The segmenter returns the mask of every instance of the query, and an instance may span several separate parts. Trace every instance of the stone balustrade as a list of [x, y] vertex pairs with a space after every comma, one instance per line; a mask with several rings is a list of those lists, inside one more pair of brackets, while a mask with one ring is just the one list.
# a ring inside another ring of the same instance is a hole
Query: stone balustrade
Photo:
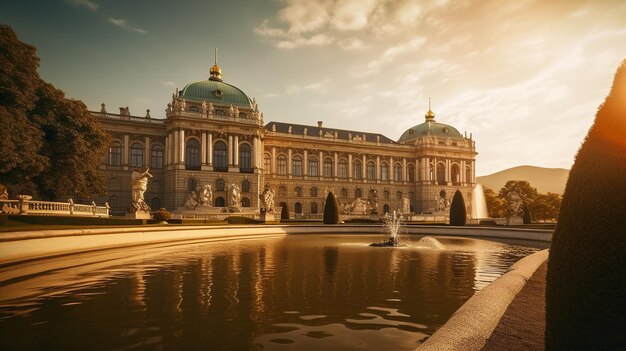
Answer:
[[102, 217], [109, 217], [109, 207], [107, 203], [103, 206], [80, 204], [75, 204], [71, 201], [65, 202], [39, 201], [33, 201], [30, 196], [23, 195], [19, 195], [17, 200], [10, 200], [0, 199], [0, 213], [5, 214], [38, 215], [68, 215], [79, 216]]

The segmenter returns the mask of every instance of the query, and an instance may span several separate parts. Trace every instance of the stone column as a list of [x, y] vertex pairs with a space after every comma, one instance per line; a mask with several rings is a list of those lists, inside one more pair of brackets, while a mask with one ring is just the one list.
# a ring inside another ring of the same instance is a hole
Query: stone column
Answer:
[[210, 132], [207, 137], [208, 137], [208, 140], [207, 145], [208, 143], [207, 151], [207, 155], [208, 163], [211, 167], [213, 163], [213, 140], [212, 135]]
[[451, 163], [449, 159], [446, 159], [445, 164], [446, 170], [445, 168], [446, 183], [448, 183], [452, 182], [451, 175]]
[[228, 138], [228, 151], [227, 155], [228, 159], [228, 165], [233, 165], [234, 162], [233, 157], [233, 137], [229, 135]]
[[[367, 182], [367, 175], [366, 164], [367, 160], [366, 155], [363, 155], [362, 158], [362, 167], [361, 165], [362, 171], [361, 169], [362, 174], [362, 178], [363, 182]], [[364, 139], [365, 141], [365, 138]]]
[[207, 161], [207, 134], [206, 132], [202, 132], [201, 135], [201, 163], [202, 165], [206, 165]]
[[169, 165], [170, 161], [169, 139], [169, 133], [167, 133], [165, 137], [164, 154], [164, 160], [165, 166]]
[[415, 182], [423, 180], [422, 176], [422, 170], [420, 167], [420, 160], [421, 159], [417, 158], [415, 160], [415, 169], [414, 180]]
[[258, 167], [259, 162], [259, 152], [258, 139], [257, 137], [253, 137], [252, 155], [251, 163], [252, 161], [252, 168], [254, 169]]
[[353, 169], [352, 162], [352, 154], [349, 154], [348, 157], [348, 177], [349, 181], [352, 181], [353, 177], [352, 167]]
[[334, 179], [337, 179], [338, 177], [338, 153], [336, 152], [334, 152], [334, 162], [333, 175]]
[[380, 159], [380, 156], [377, 156], [376, 159], [376, 179], [377, 183], [379, 183], [381, 179]]
[[178, 164], [179, 158], [179, 150], [178, 152], [179, 146], [179, 142], [180, 136], [177, 130], [173, 132], [173, 143], [172, 148], [173, 156], [172, 158], [173, 164]]
[[466, 162], [465, 160], [461, 160], [460, 163], [460, 181], [461, 183], [465, 183], [467, 182], [466, 175]]
[[389, 175], [389, 179], [391, 182], [395, 182], [395, 166], [393, 157], [390, 157]]
[[309, 161], [308, 160], [308, 150], [305, 149], [303, 152], [303, 159], [304, 157], [303, 164], [303, 174], [305, 177], [309, 175], [308, 168]]
[[406, 158], [403, 158], [403, 163], [402, 180], [403, 182], [407, 182], [408, 180], [407, 171], [407, 162]]
[[145, 142], [144, 161], [144, 165], [150, 166], [151, 167], [153, 165], [150, 165], [150, 138], [151, 137], [147, 136], [145, 138]]
[[288, 149], [287, 170], [287, 175], [290, 176], [292, 175], [292, 149], [290, 148]]
[[277, 163], [276, 154], [276, 148], [272, 146], [271, 153], [272, 160], [271, 165], [271, 172], [273, 175], [276, 174], [276, 161]]
[[234, 139], [234, 163], [232, 163], [236, 166], [240, 165], [239, 164], [239, 140], [238, 136], [235, 136]]
[[471, 183], [475, 183], [475, 162], [473, 159], [471, 162], [470, 172], [471, 176]]
[[319, 153], [319, 158], [320, 176], [323, 177], [324, 177], [324, 164], [323, 153], [321, 150]]
[[127, 167], [129, 164], [129, 135], [124, 135], [123, 140], [123, 150], [122, 161], [122, 165]]
[[180, 163], [184, 164], [185, 162], [185, 133], [184, 129], [179, 131], [180, 135], [180, 142], [179, 149], [180, 153], [179, 157]]

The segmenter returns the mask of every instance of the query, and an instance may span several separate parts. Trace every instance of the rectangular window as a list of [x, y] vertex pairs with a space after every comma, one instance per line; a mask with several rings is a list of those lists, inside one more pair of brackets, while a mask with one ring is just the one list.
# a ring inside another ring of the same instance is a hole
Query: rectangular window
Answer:
[[163, 150], [157, 149], [152, 149], [151, 152], [151, 167], [155, 169], [159, 169], [163, 168]]
[[324, 177], [331, 178], [333, 177], [332, 172], [332, 162], [328, 160], [329, 161], [324, 161]]
[[318, 161], [316, 160], [309, 160], [309, 176], [317, 177], [319, 174], [319, 168]]
[[343, 162], [338, 164], [338, 177], [343, 179], [348, 178], [348, 170], [347, 163]]

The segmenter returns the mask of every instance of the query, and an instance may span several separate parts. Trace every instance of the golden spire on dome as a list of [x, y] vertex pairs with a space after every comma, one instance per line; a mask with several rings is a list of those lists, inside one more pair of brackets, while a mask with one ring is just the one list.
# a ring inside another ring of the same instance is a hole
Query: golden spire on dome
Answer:
[[217, 48], [215, 48], [214, 55], [215, 64], [209, 69], [210, 76], [209, 80], [222, 81], [222, 72], [221, 68], [217, 65]]
[[429, 109], [425, 115], [426, 120], [434, 120], [435, 114], [431, 109], [431, 99], [429, 96]]

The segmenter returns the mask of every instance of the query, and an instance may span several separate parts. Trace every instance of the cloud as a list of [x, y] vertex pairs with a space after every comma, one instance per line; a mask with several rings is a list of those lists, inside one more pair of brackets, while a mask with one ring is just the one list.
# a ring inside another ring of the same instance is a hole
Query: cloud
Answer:
[[292, 95], [297, 95], [304, 91], [320, 92], [324, 90], [328, 85], [331, 81], [331, 79], [324, 79], [324, 80], [316, 82], [311, 83], [303, 86], [299, 85], [292, 85], [288, 86], [286, 90], [287, 94]]
[[416, 51], [426, 42], [426, 38], [422, 37], [418, 37], [387, 48], [378, 59], [370, 61], [364, 68], [362, 67], [353, 75], [357, 76], [364, 77], [376, 72], [385, 64], [393, 62], [397, 57], [402, 55]]
[[99, 7], [99, 4], [89, 0], [68, 0], [68, 3], [72, 4], [72, 5], [85, 7], [92, 11], [96, 11]]
[[126, 30], [135, 32], [143, 34], [146, 34], [147, 32], [146, 30], [130, 26], [130, 25], [126, 20], [122, 19], [109, 18], [108, 21], [117, 26]]
[[365, 28], [368, 24], [370, 16], [378, 4], [378, 0], [340, 0], [342, 1], [337, 1], [332, 9], [332, 16], [330, 20], [330, 25], [334, 28], [341, 31], [353, 31]]
[[161, 84], [166, 87], [172, 87], [176, 86], [176, 83], [171, 81], [161, 81]]
[[309, 38], [299, 37], [292, 39], [279, 41], [275, 46], [282, 49], [292, 49], [297, 47], [306, 46], [322, 46], [330, 43], [335, 39], [324, 34], [318, 34]]
[[355, 50], [359, 50], [366, 49], [368, 46], [363, 43], [360, 39], [354, 38], [348, 38], [338, 42], [338, 45], [343, 49], [348, 51]]

